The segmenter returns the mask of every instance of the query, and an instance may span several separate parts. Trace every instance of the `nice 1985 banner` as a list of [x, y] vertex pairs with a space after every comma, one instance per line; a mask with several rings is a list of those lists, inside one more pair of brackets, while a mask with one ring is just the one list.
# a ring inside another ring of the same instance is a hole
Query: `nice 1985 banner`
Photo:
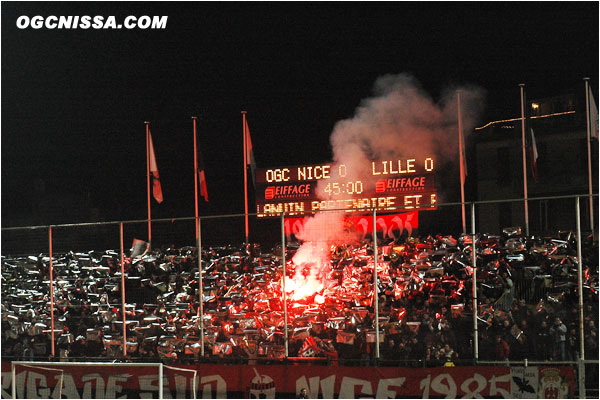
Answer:
[[[436, 368], [342, 367], [298, 365], [231, 365], [197, 364], [163, 368], [163, 398], [193, 398], [193, 390], [198, 398], [262, 398], [293, 397], [306, 387], [309, 398], [479, 398], [485, 397], [508, 398], [562, 398], [573, 397], [574, 385], [573, 367], [446, 367]], [[158, 367], [141, 367], [123, 364], [115, 366], [71, 366], [63, 364], [50, 364], [44, 367], [20, 365], [16, 368], [17, 398], [158, 398]], [[11, 363], [2, 363], [2, 398], [12, 398]]]

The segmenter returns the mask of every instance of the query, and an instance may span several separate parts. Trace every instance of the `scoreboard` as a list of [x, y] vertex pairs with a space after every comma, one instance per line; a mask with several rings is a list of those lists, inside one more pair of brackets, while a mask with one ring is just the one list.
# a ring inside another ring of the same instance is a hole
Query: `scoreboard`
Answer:
[[351, 175], [365, 177], [360, 179], [351, 179], [345, 164], [320, 164], [256, 170], [256, 204], [258, 217], [277, 217], [283, 212], [287, 215], [298, 215], [311, 214], [321, 210], [341, 209], [348, 213], [371, 211], [376, 206], [379, 212], [426, 210], [436, 209], [435, 162], [433, 156], [422, 159], [418, 158], [377, 161], [371, 161], [360, 174]]

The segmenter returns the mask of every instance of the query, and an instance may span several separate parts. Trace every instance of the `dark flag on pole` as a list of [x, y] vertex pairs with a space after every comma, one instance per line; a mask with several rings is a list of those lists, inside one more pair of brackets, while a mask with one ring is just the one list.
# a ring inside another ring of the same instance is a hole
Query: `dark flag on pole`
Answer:
[[198, 165], [198, 171], [197, 169], [200, 189], [200, 196], [202, 196], [207, 203], [208, 201], [208, 197], [206, 181], [205, 174], [205, 170], [203, 157], [198, 145], [197, 155], [198, 153], [198, 161], [197, 159]]
[[538, 153], [535, 139], [534, 132], [532, 128], [530, 128], [530, 136], [528, 142], [529, 151], [531, 163], [532, 173], [534, 179], [537, 184], [538, 182], [538, 172], [537, 165]]
[[598, 109], [594, 99], [593, 94], [591, 88], [589, 88], [589, 107], [590, 129], [591, 127], [590, 137], [599, 140], [599, 122]]
[[251, 139], [248, 124], [246, 119], [245, 123], [246, 139], [246, 157], [247, 167], [249, 164], [251, 171], [253, 185], [255, 188], [255, 172], [256, 166]]
[[158, 203], [162, 203], [163, 197], [161, 185], [156, 160], [152, 138], [149, 130], [149, 158], [150, 172], [152, 180], [153, 195], [155, 199]]
[[[525, 131], [526, 133], [528, 129], [530, 133], [525, 135], [525, 143], [530, 160], [532, 177], [533, 177], [536, 183], [538, 183], [538, 171], [537, 166], [538, 152], [533, 129], [531, 125], [531, 121], [530, 117], [532, 107], [531, 104], [526, 101], [526, 95], [524, 92], [525, 115], [524, 115]], [[525, 153], [523, 156], [525, 157]], [[525, 163], [524, 166], [525, 169]]]

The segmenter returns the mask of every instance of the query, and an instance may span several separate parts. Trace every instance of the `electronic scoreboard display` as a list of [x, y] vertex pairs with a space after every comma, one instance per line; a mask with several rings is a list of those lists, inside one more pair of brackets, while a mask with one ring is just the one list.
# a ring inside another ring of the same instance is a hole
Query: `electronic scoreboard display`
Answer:
[[258, 217], [277, 217], [283, 212], [287, 215], [301, 215], [314, 213], [323, 210], [341, 209], [348, 213], [369, 211], [377, 206], [379, 212], [388, 212], [436, 209], [435, 164], [434, 158], [429, 157], [422, 159], [418, 158], [377, 161], [371, 161], [366, 170], [354, 175], [365, 177], [360, 179], [351, 179], [345, 164], [320, 164], [256, 170], [256, 203]]

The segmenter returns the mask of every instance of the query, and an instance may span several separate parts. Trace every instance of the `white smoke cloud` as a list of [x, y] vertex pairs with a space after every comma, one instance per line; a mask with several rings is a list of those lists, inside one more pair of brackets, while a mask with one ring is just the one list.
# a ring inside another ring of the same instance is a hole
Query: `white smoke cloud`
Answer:
[[[443, 91], [440, 101], [436, 102], [422, 88], [415, 78], [408, 74], [403, 73], [395, 75], [386, 75], [375, 80], [373, 97], [363, 100], [352, 118], [340, 121], [335, 125], [330, 139], [333, 151], [334, 171], [343, 163], [348, 174], [342, 180], [348, 182], [361, 180], [365, 187], [374, 187], [377, 178], [372, 175], [372, 161], [434, 158], [437, 165], [450, 161], [458, 166], [458, 134], [457, 89], [461, 94], [461, 111], [463, 127], [463, 135], [467, 136], [472, 130], [484, 103], [484, 90], [472, 86], [450, 87]], [[329, 254], [328, 244], [344, 242], [349, 243], [357, 238], [344, 230], [342, 211], [332, 212], [319, 212], [305, 224], [303, 235], [299, 237], [304, 243], [293, 258], [294, 264], [313, 263], [310, 273], [303, 271], [307, 281], [321, 279]], [[325, 193], [324, 185], [335, 183], [336, 179], [320, 180], [316, 193]], [[302, 276], [296, 274], [294, 281], [302, 280]]]
[[[484, 90], [474, 87], [454, 87], [444, 90], [440, 101], [436, 103], [422, 88], [415, 78], [408, 74], [403, 73], [395, 75], [386, 75], [376, 80], [374, 87], [374, 96], [363, 100], [352, 118], [340, 121], [335, 126], [330, 140], [333, 152], [333, 160], [336, 165], [345, 164], [349, 173], [343, 180], [361, 180], [367, 185], [373, 186], [374, 178], [371, 172], [371, 160], [393, 160], [414, 158], [421, 161], [428, 157], [434, 157], [437, 164], [455, 159], [458, 166], [458, 131], [456, 91], [461, 90], [461, 110], [464, 136], [471, 132], [483, 105]], [[330, 183], [322, 181], [321, 184]]]

